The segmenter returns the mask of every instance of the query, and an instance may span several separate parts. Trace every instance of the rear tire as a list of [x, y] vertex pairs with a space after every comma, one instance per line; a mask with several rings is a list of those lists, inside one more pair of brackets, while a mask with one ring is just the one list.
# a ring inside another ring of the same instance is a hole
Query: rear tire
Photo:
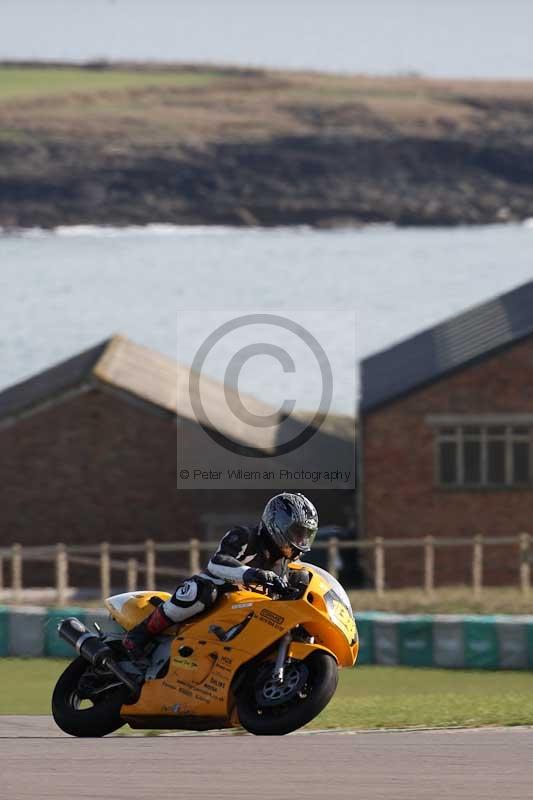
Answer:
[[256, 735], [285, 735], [304, 726], [317, 716], [327, 705], [335, 692], [338, 681], [338, 667], [334, 658], [323, 651], [318, 651], [309, 656], [304, 662], [309, 672], [303, 696], [296, 697], [284, 706], [262, 707], [258, 705], [256, 694], [256, 672], [250, 675], [237, 699], [237, 709], [240, 722], [245, 729]]
[[79, 708], [80, 698], [77, 694], [80, 680], [86, 671], [90, 668], [90, 664], [80, 656], [73, 661], [61, 675], [55, 687], [52, 698], [52, 712], [55, 722], [65, 733], [78, 737], [102, 737], [115, 731], [125, 724], [120, 715], [121, 706], [130, 698], [128, 687], [118, 687], [103, 695], [99, 701], [89, 708]]

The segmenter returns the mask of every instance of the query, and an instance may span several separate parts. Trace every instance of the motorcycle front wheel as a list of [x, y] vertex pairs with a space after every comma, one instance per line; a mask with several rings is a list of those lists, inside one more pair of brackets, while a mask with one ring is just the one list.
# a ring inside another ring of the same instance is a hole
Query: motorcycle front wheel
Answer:
[[120, 715], [121, 706], [128, 701], [129, 691], [125, 686], [116, 684], [116, 680], [112, 676], [98, 675], [87, 661], [80, 656], [73, 661], [61, 675], [55, 687], [52, 698], [52, 712], [55, 722], [65, 733], [78, 737], [101, 737], [113, 732], [125, 724]]
[[237, 711], [241, 725], [253, 735], [285, 735], [307, 724], [319, 714], [327, 705], [335, 692], [338, 681], [338, 667], [334, 658], [323, 651], [317, 651], [302, 662], [293, 662], [293, 674], [298, 665], [305, 670], [300, 681], [289, 675], [288, 680], [294, 682], [294, 692], [287, 691], [286, 696], [276, 697], [271, 688], [271, 670], [267, 668], [250, 674], [237, 698]]

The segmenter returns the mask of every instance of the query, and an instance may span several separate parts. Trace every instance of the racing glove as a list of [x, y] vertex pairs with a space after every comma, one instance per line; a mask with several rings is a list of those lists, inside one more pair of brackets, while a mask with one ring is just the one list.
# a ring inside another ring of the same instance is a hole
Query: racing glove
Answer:
[[264, 587], [268, 585], [272, 587], [277, 593], [283, 593], [287, 588], [287, 581], [279, 576], [273, 571], [250, 568], [243, 574], [243, 582], [245, 585], [254, 584], [258, 584]]

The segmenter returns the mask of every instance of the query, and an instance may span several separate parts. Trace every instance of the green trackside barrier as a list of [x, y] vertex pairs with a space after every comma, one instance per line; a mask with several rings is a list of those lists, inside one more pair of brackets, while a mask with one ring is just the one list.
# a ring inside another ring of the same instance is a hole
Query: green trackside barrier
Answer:
[[[359, 664], [383, 663], [383, 646], [389, 656], [387, 663], [417, 667], [430, 667], [476, 669], [533, 669], [533, 616], [500, 615], [495, 616], [455, 615], [401, 615], [382, 612], [361, 612], [355, 616], [360, 637]], [[381, 643], [381, 657], [378, 651], [378, 638], [383, 636], [382, 625], [387, 625], [385, 641]]]
[[371, 614], [366, 614], [362, 615], [356, 615], [356, 623], [359, 640], [359, 648], [357, 660], [357, 664], [370, 664], [374, 663], [374, 633], [373, 618]]
[[533, 620], [531, 620], [526, 623], [526, 638], [528, 658], [528, 667], [533, 670]]
[[[362, 665], [379, 663], [396, 664], [417, 667], [432, 667], [470, 669], [533, 669], [533, 615], [508, 616], [440, 615], [402, 615], [379, 612], [363, 612], [355, 614], [360, 646], [357, 663]], [[56, 627], [62, 619], [75, 616], [92, 629], [92, 620], [96, 619], [104, 630], [120, 630], [104, 609], [20, 607], [0, 607], [0, 658], [14, 654], [20, 657], [43, 656], [72, 659], [75, 655], [72, 647], [60, 639]], [[18, 629], [18, 625], [27, 625], [26, 629]]]
[[465, 639], [465, 664], [466, 668], [483, 669], [496, 669], [500, 667], [499, 654], [499, 644], [495, 618], [490, 616], [484, 617], [466, 616], [463, 623]]
[[73, 647], [60, 638], [58, 634], [57, 628], [60, 622], [69, 617], [77, 617], [83, 623], [85, 622], [86, 610], [75, 607], [69, 607], [60, 609], [52, 608], [47, 610], [47, 617], [45, 626], [44, 647], [44, 655], [57, 658], [72, 658], [75, 654]]
[[424, 615], [419, 616], [410, 616], [401, 620], [398, 624], [399, 646], [399, 660], [402, 665], [422, 667], [433, 667], [433, 626], [432, 617]]
[[8, 655], [8, 649], [9, 645], [8, 636], [8, 611], [7, 607], [0, 607], [0, 657]]

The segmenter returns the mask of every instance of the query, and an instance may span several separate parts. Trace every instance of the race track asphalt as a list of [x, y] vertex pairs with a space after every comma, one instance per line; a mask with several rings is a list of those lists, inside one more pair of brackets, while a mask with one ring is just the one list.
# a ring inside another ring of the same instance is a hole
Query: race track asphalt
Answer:
[[440, 800], [532, 800], [533, 796], [533, 728], [498, 728], [385, 732], [304, 732], [286, 737], [264, 737], [206, 734], [120, 737], [81, 740], [64, 736], [47, 717], [0, 717], [0, 796], [6, 800], [76, 800], [167, 800], [181, 798], [193, 800], [261, 800], [268, 798], [284, 800]]

